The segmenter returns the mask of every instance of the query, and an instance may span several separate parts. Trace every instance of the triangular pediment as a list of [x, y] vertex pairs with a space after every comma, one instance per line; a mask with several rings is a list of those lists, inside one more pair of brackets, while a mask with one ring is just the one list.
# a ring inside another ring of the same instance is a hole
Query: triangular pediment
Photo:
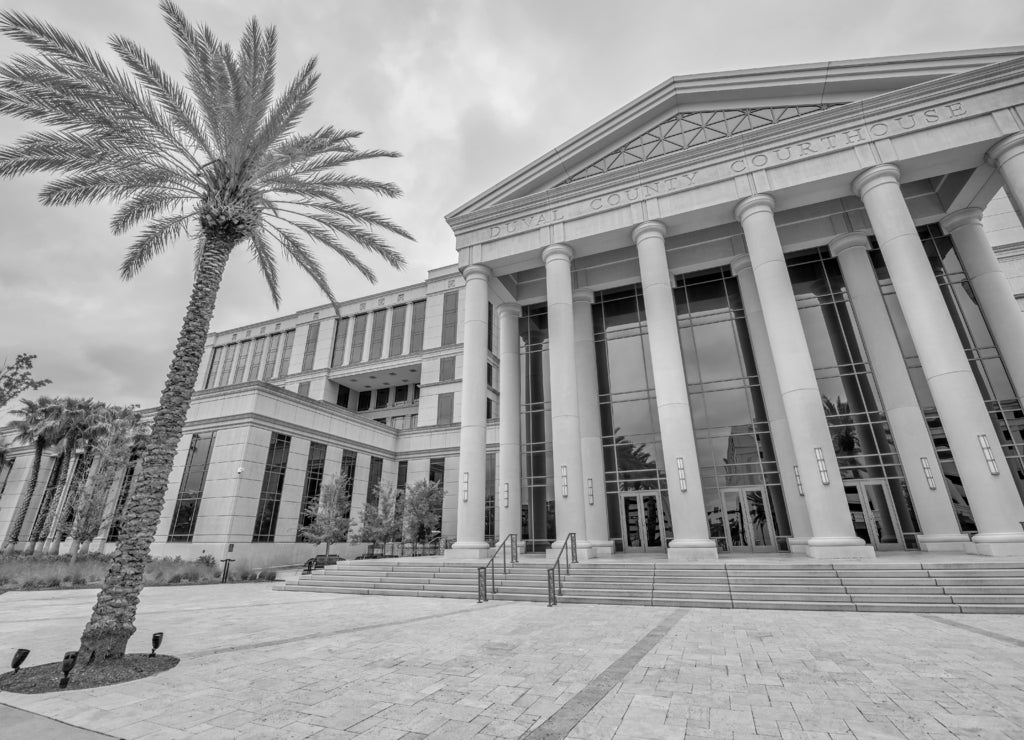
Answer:
[[940, 53], [846, 61], [674, 77], [596, 123], [449, 214], [446, 218], [458, 232], [458, 223], [477, 213], [524, 197], [575, 186], [591, 178], [642, 166], [652, 160], [679, 154], [752, 131], [924, 83], [1024, 56], [1024, 46], [995, 49]]

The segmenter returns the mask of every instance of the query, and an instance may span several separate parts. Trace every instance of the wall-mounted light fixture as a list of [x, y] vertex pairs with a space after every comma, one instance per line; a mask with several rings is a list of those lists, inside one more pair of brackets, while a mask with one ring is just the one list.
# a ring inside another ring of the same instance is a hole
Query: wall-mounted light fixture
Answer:
[[567, 466], [561, 464], [560, 468], [561, 480], [561, 491], [563, 499], [568, 497]]
[[503, 486], [503, 507], [508, 509], [509, 503], [509, 483], [505, 482]]
[[828, 485], [830, 481], [822, 449], [821, 447], [815, 447], [814, 450], [821, 481], [823, 485]]
[[926, 457], [921, 457], [920, 460], [928, 486], [930, 490], [936, 490], [937, 486], [929, 461]]
[[798, 466], [794, 466], [793, 469], [799, 495], [804, 497], [804, 490], [802, 485], [802, 481], [800, 473]]
[[462, 498], [464, 502], [468, 501], [469, 495], [469, 475], [468, 471], [463, 473], [463, 483]]
[[680, 491], [684, 493], [687, 491], [686, 471], [685, 470], [684, 461], [682, 457], [677, 457], [676, 459], [677, 471]]
[[588, 502], [590, 506], [594, 504], [593, 478], [587, 478], [587, 488]]
[[982, 434], [977, 436], [987, 463], [989, 470], [992, 475], [999, 475], [999, 471], [994, 454], [986, 435]]

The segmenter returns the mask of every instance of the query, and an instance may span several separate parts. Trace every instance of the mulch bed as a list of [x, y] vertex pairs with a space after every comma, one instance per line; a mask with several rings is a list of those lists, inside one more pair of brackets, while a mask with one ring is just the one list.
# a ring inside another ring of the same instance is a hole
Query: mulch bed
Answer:
[[[78, 665], [69, 673], [70, 681], [65, 691], [106, 686], [141, 679], [174, 668], [181, 661], [176, 656], [158, 655], [150, 659], [148, 654], [125, 654], [124, 659], [110, 661], [90, 666]], [[0, 676], [0, 690], [14, 693], [33, 694], [63, 691], [59, 687], [59, 682], [63, 674], [60, 661], [36, 666], [22, 667], [17, 674], [11, 671]]]

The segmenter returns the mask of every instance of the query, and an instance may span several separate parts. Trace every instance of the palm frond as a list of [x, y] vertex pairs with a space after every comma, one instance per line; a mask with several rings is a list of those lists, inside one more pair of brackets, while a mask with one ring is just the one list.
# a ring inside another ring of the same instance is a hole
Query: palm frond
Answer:
[[275, 308], [279, 308], [281, 299], [279, 288], [279, 281], [276, 258], [273, 251], [272, 245], [267, 242], [262, 229], [257, 229], [250, 239], [250, 250], [268, 286]]
[[269, 224], [267, 226], [275, 232], [283, 248], [285, 255], [295, 261], [310, 277], [314, 281], [331, 303], [336, 305], [337, 301], [317, 259], [299, 237], [284, 226], [273, 226]]
[[178, 192], [153, 188], [139, 191], [125, 201], [115, 214], [111, 221], [111, 232], [116, 235], [123, 234], [144, 220], [153, 218], [176, 206], [182, 206], [195, 198], [189, 196], [184, 196]]
[[169, 242], [181, 235], [193, 214], [189, 213], [153, 219], [131, 246], [126, 257], [122, 263], [120, 270], [121, 277], [126, 280], [133, 277], [155, 256], [163, 252]]
[[289, 135], [300, 119], [312, 103], [312, 95], [319, 79], [319, 74], [316, 70], [316, 57], [307, 62], [268, 112], [248, 150], [249, 160], [259, 160], [271, 145]]

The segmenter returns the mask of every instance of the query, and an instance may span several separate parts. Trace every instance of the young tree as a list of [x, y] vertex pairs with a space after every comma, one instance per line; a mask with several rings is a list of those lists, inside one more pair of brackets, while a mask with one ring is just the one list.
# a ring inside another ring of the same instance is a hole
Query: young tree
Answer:
[[87, 663], [122, 657], [133, 632], [144, 569], [163, 505], [167, 482], [197, 376], [219, 286], [229, 257], [236, 248], [247, 248], [266, 280], [276, 306], [279, 302], [276, 246], [310, 276], [333, 304], [338, 305], [314, 250], [336, 253], [372, 283], [376, 276], [351, 250], [353, 244], [400, 268], [405, 259], [379, 236], [375, 228], [410, 238], [402, 228], [372, 210], [347, 199], [352, 192], [398, 198], [397, 186], [341, 171], [352, 162], [398, 156], [389, 151], [355, 149], [356, 132], [326, 126], [304, 135], [294, 130], [311, 105], [319, 76], [312, 58], [275, 101], [277, 32], [250, 20], [236, 49], [217, 38], [209, 27], [193, 25], [170, 0], [161, 0], [161, 10], [185, 58], [185, 85], [174, 80], [133, 40], [113, 35], [109, 45], [128, 70], [111, 65], [101, 55], [47, 24], [13, 11], [0, 11], [0, 32], [29, 46], [34, 54], [17, 56], [0, 66], [0, 112], [49, 127], [26, 135], [10, 146], [0, 148], [0, 177], [56, 172], [65, 175], [49, 183], [40, 194], [44, 205], [71, 205], [106, 200], [121, 204], [110, 225], [115, 236], [142, 227], [120, 270], [126, 280], [183, 236], [193, 236], [195, 263], [192, 291], [135, 488], [125, 505], [119, 543], [90, 620], [82, 635], [79, 659]]
[[440, 525], [444, 491], [436, 482], [421, 479], [408, 486], [405, 496], [404, 517], [405, 539], [416, 541], [426, 541]]
[[25, 390], [35, 390], [52, 382], [48, 379], [34, 380], [32, 376], [33, 361], [37, 356], [30, 354], [18, 354], [13, 363], [8, 364], [6, 359], [0, 369], [0, 410]]
[[331, 544], [345, 541], [349, 528], [349, 502], [346, 495], [348, 480], [346, 475], [339, 475], [321, 486], [319, 500], [310, 502], [303, 512], [304, 516], [310, 523], [299, 528], [298, 534], [306, 541], [325, 545], [325, 556], [329, 554]]

